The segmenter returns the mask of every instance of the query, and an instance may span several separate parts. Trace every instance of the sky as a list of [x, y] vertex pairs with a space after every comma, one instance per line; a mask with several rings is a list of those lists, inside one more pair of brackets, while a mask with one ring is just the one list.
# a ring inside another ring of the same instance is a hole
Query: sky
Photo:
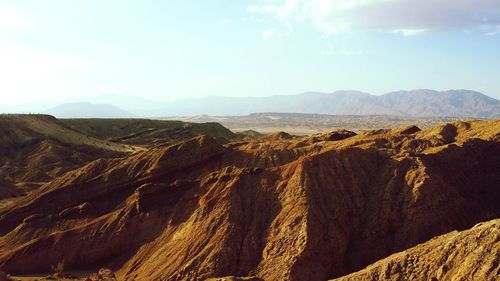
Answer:
[[128, 0], [0, 0], [0, 103], [7, 104], [57, 100], [113, 94], [164, 100], [214, 95], [227, 96], [265, 96], [279, 94], [293, 94], [310, 91], [360, 90], [374, 94], [422, 88], [439, 90], [456, 89], [472, 89], [500, 99], [500, 1], [496, 0], [205, 0], [134, 1]]

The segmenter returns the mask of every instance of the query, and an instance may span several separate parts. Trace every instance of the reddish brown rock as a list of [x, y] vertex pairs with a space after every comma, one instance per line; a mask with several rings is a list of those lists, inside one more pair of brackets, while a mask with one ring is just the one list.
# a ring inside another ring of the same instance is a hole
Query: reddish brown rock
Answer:
[[500, 217], [500, 143], [491, 140], [500, 130], [500, 121], [476, 121], [467, 123], [457, 123], [403, 135], [387, 129], [349, 137], [339, 141], [307, 143], [308, 137], [265, 138], [234, 144], [222, 145], [207, 137], [199, 137], [174, 145], [156, 148], [127, 157], [108, 160], [98, 160], [55, 179], [0, 216], [0, 269], [10, 273], [24, 273], [45, 271], [63, 259], [67, 270], [103, 266], [111, 268], [119, 280], [200, 280], [224, 276], [253, 277], [265, 280], [325, 280], [357, 271], [376, 261], [450, 231], [467, 229], [479, 222]]
[[93, 274], [88, 278], [87, 277], [86, 281], [116, 281], [117, 279], [113, 271], [107, 268], [101, 268], [97, 273]]
[[410, 126], [408, 126], [394, 129], [394, 130], [396, 133], [405, 134], [413, 134], [421, 131], [421, 129], [416, 126], [412, 125]]
[[324, 139], [328, 141], [336, 141], [346, 139], [356, 135], [354, 132], [346, 130], [337, 130], [329, 133], [325, 134]]
[[399, 253], [394, 254], [369, 266], [362, 270], [334, 280], [343, 281], [389, 280], [500, 280], [500, 267], [499, 263], [500, 257], [500, 219], [490, 221], [481, 223], [468, 230], [460, 232], [456, 231], [443, 235]]

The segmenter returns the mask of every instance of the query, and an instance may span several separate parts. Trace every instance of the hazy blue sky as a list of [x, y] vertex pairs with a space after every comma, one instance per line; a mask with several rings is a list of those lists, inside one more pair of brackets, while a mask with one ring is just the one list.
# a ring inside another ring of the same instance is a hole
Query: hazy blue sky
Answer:
[[277, 94], [292, 94], [310, 90], [329, 92], [342, 89], [356, 89], [378, 94], [400, 89], [431, 88], [439, 90], [462, 88], [477, 90], [500, 99], [500, 1], [494, 0], [254, 0], [245, 1], [225, 0], [112, 1], [54, 0], [0, 0], [0, 103], [15, 103], [33, 100], [49, 100], [114, 93], [169, 100], [177, 98], [213, 95], [242, 96], [259, 96]]

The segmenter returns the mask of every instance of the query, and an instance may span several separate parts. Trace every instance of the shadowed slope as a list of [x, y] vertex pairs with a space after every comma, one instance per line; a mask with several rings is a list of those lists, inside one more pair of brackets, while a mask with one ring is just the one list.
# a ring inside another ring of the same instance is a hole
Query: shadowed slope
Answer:
[[0, 115], [0, 179], [0, 199], [21, 195], [39, 185], [95, 159], [121, 156], [133, 151], [136, 148], [126, 145], [116, 144], [84, 135], [68, 127], [52, 116], [44, 115], [9, 115]]
[[219, 124], [214, 122], [206, 123], [190, 123], [179, 121], [153, 120], [147, 119], [65, 119], [60, 121], [74, 129], [94, 137], [102, 139], [107, 139], [111, 141], [121, 143], [152, 146], [178, 142], [200, 135], [205, 135], [213, 137], [222, 142], [226, 142], [236, 137], [231, 131]]
[[473, 228], [461, 232], [455, 231], [438, 237], [402, 252], [394, 254], [369, 266], [361, 271], [334, 280], [357, 280], [464, 280], [498, 280], [500, 273], [499, 261], [500, 257], [500, 218], [475, 225]]

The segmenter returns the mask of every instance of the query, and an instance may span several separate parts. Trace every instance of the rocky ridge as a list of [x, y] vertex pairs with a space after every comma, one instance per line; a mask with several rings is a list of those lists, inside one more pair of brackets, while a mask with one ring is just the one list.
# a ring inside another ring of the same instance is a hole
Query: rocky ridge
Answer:
[[457, 229], [464, 230], [479, 222], [500, 218], [500, 176], [497, 172], [500, 165], [500, 121], [457, 122], [423, 130], [413, 127], [372, 131], [356, 135], [343, 131], [322, 136], [296, 137], [282, 133], [258, 139], [221, 144], [210, 137], [202, 136], [172, 145], [162, 146], [122, 158], [97, 160], [55, 179], [0, 216], [0, 270], [15, 274], [46, 271], [53, 265], [63, 262], [68, 270], [110, 266], [121, 280], [197, 280], [209, 278], [241, 278], [233, 280], [323, 280], [343, 276], [361, 269], [372, 263], [440, 235]]

